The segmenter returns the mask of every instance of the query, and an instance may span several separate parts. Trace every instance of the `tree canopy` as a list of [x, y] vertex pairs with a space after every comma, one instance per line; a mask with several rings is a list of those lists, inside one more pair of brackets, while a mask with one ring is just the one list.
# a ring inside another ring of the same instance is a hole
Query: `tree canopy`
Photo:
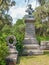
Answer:
[[[48, 1], [44, 0], [43, 1], [45, 1], [45, 3], [39, 6], [35, 9], [37, 11], [34, 12], [34, 16], [36, 20], [35, 24], [34, 22], [36, 29], [36, 34], [38, 38], [39, 36], [38, 40], [39, 38], [41, 42], [41, 38], [43, 40], [44, 39], [45, 40], [49, 40], [48, 38], [49, 36], [49, 1], [47, 0]], [[39, 0], [41, 1], [42, 1], [42, 0]], [[44, 2], [42, 2], [42, 3], [43, 3]]]
[[15, 5], [15, 1], [9, 0], [0, 0], [0, 31], [4, 26], [6, 24], [10, 26], [12, 25], [12, 18], [8, 13], [8, 12], [10, 8], [11, 7]]

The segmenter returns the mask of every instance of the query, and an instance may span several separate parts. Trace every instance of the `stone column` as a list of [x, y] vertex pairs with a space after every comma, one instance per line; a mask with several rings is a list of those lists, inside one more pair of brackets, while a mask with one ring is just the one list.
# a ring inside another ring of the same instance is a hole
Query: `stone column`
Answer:
[[[25, 39], [29, 39], [28, 40], [27, 42], [31, 44], [34, 43], [37, 43], [37, 41], [35, 37], [36, 36], [35, 33], [35, 28], [33, 22], [35, 22], [35, 20], [34, 19], [30, 20], [25, 19], [27, 20], [25, 20], [26, 25], [25, 30]], [[29, 42], [28, 41], [30, 40], [34, 40], [34, 42], [33, 41]]]

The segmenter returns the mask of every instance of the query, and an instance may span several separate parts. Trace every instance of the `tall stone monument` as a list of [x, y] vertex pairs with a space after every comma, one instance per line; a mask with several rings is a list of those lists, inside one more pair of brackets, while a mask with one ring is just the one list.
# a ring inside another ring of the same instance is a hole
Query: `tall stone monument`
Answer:
[[35, 28], [33, 22], [35, 22], [35, 19], [33, 15], [32, 14], [34, 11], [31, 6], [31, 4], [29, 4], [28, 7], [29, 8], [25, 11], [29, 14], [27, 15], [25, 15], [25, 18], [24, 16], [26, 25], [25, 30], [25, 37], [23, 43], [24, 44], [23, 53], [21, 54], [25, 55], [29, 55], [38, 54], [43, 54], [43, 51], [41, 50], [37, 40], [36, 41]]

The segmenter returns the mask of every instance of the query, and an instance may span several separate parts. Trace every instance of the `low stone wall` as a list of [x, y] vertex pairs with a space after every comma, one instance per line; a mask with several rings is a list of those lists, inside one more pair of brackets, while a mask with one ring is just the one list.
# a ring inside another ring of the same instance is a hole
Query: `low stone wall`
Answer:
[[49, 41], [41, 41], [41, 49], [45, 50], [49, 50]]

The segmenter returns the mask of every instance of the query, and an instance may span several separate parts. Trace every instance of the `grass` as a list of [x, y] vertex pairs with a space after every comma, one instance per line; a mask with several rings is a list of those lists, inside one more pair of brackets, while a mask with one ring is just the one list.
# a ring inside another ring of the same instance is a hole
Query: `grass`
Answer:
[[19, 62], [17, 65], [49, 65], [49, 51], [47, 51], [43, 54], [45, 55], [32, 56], [24, 56], [20, 57]]

